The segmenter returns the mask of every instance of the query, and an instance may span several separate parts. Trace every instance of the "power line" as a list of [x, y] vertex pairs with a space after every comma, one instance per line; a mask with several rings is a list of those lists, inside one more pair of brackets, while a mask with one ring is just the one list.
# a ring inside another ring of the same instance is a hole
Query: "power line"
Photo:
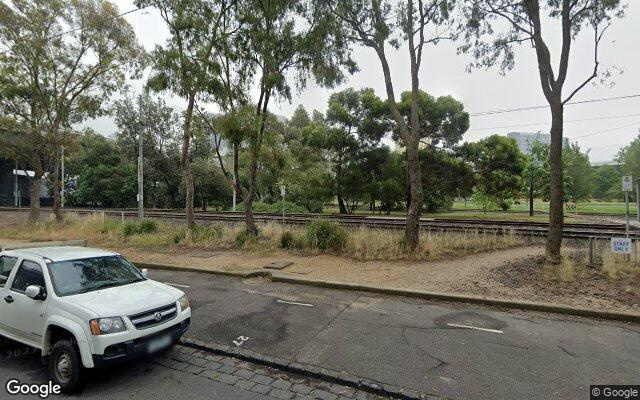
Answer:
[[[539, 109], [549, 108], [549, 105], [540, 105], [540, 106], [518, 107], [520, 108], [503, 109], [487, 111], [475, 113], [470, 113], [470, 116], [481, 116], [515, 112], [532, 110]], [[640, 94], [635, 94], [631, 95], [606, 98], [594, 99], [572, 102], [567, 103], [564, 105], [572, 105], [593, 103], [609, 101], [616, 100], [627, 99], [640, 97]]]
[[574, 140], [576, 139], [588, 137], [600, 134], [618, 130], [626, 128], [631, 126], [640, 125], [640, 121], [636, 121], [636, 122], [622, 126], [614, 128], [610, 128], [605, 130], [598, 131], [584, 135], [573, 137], [568, 139]]
[[[611, 116], [596, 117], [592, 118], [588, 118], [569, 120], [564, 121], [564, 123], [601, 120], [609, 119], [624, 118], [631, 117], [640, 116], [640, 112], [635, 114], [631, 114]], [[486, 130], [499, 129], [520, 127], [540, 125], [547, 125], [551, 124], [551, 120], [547, 122], [533, 123], [512, 125], [508, 125], [492, 127], [475, 128], [470, 131]]]

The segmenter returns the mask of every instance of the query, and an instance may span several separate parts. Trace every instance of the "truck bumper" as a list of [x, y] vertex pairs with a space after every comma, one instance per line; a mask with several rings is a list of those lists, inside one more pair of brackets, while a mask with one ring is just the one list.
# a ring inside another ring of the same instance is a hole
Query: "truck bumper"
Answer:
[[100, 355], [93, 354], [93, 360], [94, 366], [98, 368], [132, 360], [141, 358], [150, 354], [148, 345], [156, 339], [164, 337], [169, 337], [172, 345], [178, 342], [181, 337], [190, 327], [190, 318], [188, 318], [170, 327], [147, 336], [143, 336], [136, 339], [114, 344], [106, 348], [104, 354]]

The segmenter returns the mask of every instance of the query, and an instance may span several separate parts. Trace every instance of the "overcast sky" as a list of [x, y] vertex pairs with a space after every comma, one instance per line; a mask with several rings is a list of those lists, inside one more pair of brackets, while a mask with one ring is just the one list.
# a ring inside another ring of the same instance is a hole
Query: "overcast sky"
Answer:
[[[420, 73], [420, 88], [436, 96], [451, 95], [461, 101], [470, 114], [488, 111], [542, 105], [546, 104], [540, 85], [534, 51], [528, 44], [518, 49], [515, 68], [502, 77], [497, 69], [466, 71], [469, 56], [456, 54], [456, 43], [441, 42], [437, 47], [430, 46], [425, 53]], [[590, 156], [592, 162], [611, 160], [622, 146], [626, 145], [637, 136], [640, 125], [640, 97], [629, 99], [567, 106], [565, 110], [565, 136], [578, 142], [583, 150], [591, 149]], [[615, 20], [605, 35], [600, 51], [601, 67], [606, 68], [614, 66], [619, 69], [608, 83], [586, 86], [573, 100], [578, 101], [640, 94], [640, 46], [640, 1], [632, 0], [623, 20]], [[532, 132], [548, 132], [550, 117], [548, 109], [481, 116], [472, 116], [470, 128], [463, 139], [470, 142], [495, 133], [504, 134], [511, 131]], [[338, 89], [372, 87], [380, 97], [385, 98], [381, 68], [373, 49], [357, 48], [354, 54], [361, 71], [350, 77], [346, 83]], [[140, 43], [148, 50], [165, 41], [167, 31], [160, 16], [151, 8], [125, 16], [135, 29]], [[591, 30], [575, 41], [565, 92], [569, 92], [590, 74], [593, 68], [593, 43]], [[316, 109], [324, 112], [330, 92], [311, 83], [302, 93], [294, 93], [292, 102], [273, 102], [271, 112], [289, 117], [300, 103], [309, 111]], [[389, 48], [388, 53], [397, 94], [410, 88], [406, 47], [396, 52]], [[112, 121], [105, 118], [88, 124], [110, 136], [116, 130]], [[560, 32], [547, 26], [548, 41], [553, 54], [557, 54], [560, 43]], [[113, 0], [122, 12], [134, 9], [133, 0]], [[167, 95], [168, 102], [177, 108], [183, 108], [183, 102]], [[139, 89], [139, 84], [132, 84], [132, 95]]]

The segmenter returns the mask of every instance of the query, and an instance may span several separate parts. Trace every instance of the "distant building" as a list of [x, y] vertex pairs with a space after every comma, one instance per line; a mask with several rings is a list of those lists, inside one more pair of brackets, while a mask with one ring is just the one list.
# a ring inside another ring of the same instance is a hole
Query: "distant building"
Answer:
[[[538, 142], [543, 144], [550, 145], [551, 141], [551, 135], [539, 132], [535, 133], [523, 132], [509, 132], [506, 136], [515, 140], [521, 152], [527, 155], [531, 155], [531, 148], [534, 143]], [[564, 145], [568, 147], [569, 143], [568, 138], [564, 138]]]
[[[34, 171], [16, 170], [13, 162], [0, 157], [0, 206], [13, 206], [16, 201], [16, 184], [17, 182], [18, 200], [18, 205], [27, 206], [30, 204], [30, 178], [34, 176]], [[53, 201], [46, 184], [46, 179], [42, 178], [40, 185], [40, 201], [42, 206], [48, 206], [52, 205]]]

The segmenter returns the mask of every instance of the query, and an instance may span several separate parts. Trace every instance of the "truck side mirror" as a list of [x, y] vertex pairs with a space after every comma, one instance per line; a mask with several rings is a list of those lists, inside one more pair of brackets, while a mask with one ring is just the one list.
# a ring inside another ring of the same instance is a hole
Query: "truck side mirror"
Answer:
[[142, 269], [141, 272], [143, 277], [147, 278], [148, 276], [148, 269], [144, 268], [146, 269]]
[[40, 286], [36, 285], [31, 285], [26, 288], [25, 292], [26, 296], [34, 300], [45, 300], [46, 298], [46, 293], [45, 289]]

